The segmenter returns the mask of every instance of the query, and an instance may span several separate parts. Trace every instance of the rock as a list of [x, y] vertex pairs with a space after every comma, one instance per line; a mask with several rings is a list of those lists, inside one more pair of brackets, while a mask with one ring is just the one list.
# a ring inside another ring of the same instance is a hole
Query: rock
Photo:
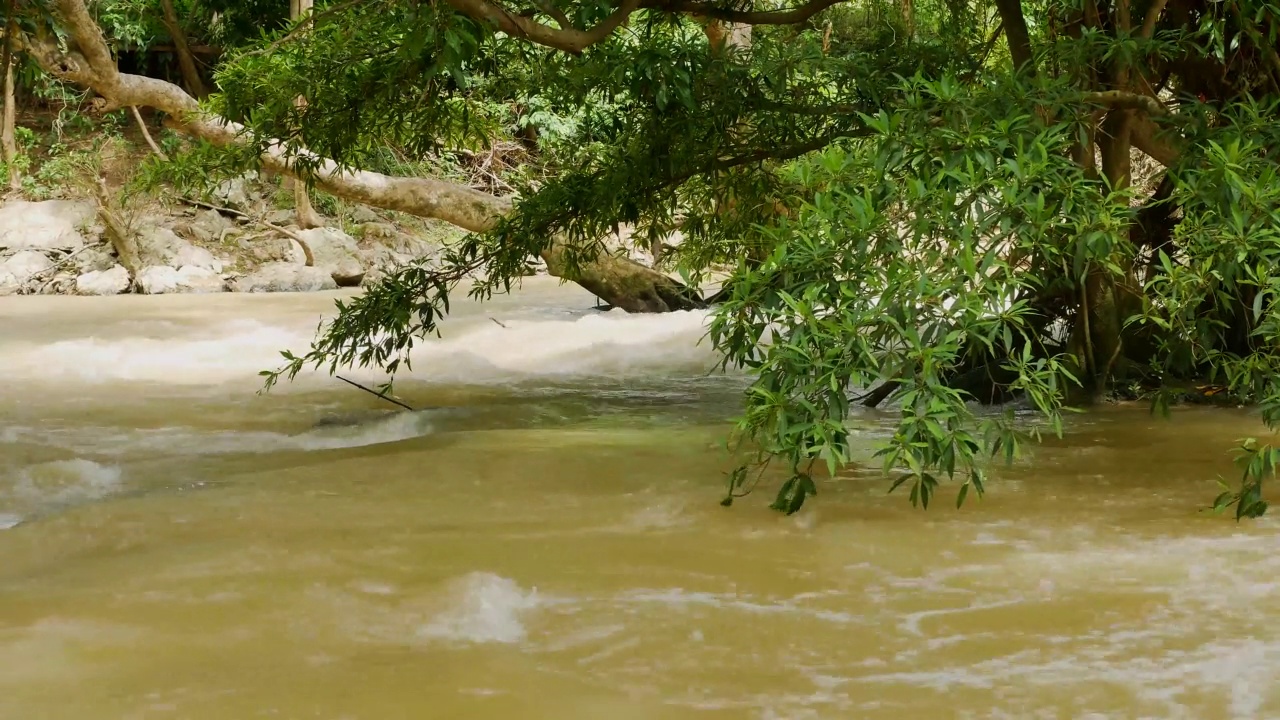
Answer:
[[128, 290], [130, 282], [127, 270], [122, 266], [118, 264], [104, 271], [90, 271], [79, 276], [75, 282], [75, 292], [80, 295], [99, 296], [121, 294]]
[[107, 246], [97, 248], [89, 248], [76, 255], [75, 262], [76, 267], [81, 273], [98, 272], [109, 270], [117, 264], [116, 258]]
[[359, 258], [359, 247], [355, 240], [344, 232], [336, 228], [323, 227], [298, 232], [311, 249], [315, 266], [327, 272], [339, 286], [354, 286], [359, 284], [365, 275], [364, 267]]
[[367, 206], [361, 205], [357, 205], [351, 212], [350, 217], [352, 224], [359, 224], [382, 223], [382, 217], [376, 212]]
[[220, 293], [226, 290], [225, 284], [220, 275], [221, 270], [215, 271], [205, 267], [190, 265], [184, 265], [178, 269], [177, 273], [179, 278], [179, 288], [180, 292], [197, 293]]
[[140, 292], [147, 294], [165, 294], [178, 292], [181, 278], [175, 268], [167, 266], [153, 266], [144, 267], [138, 274], [136, 280]]
[[236, 227], [235, 223], [218, 212], [213, 210], [201, 210], [191, 220], [175, 226], [175, 230], [189, 240], [205, 244], [220, 242], [228, 232]]
[[235, 210], [244, 210], [251, 204], [253, 196], [249, 184], [256, 179], [256, 173], [247, 173], [241, 176], [224, 181], [217, 186], [211, 194], [214, 201], [218, 204]]
[[155, 225], [145, 225], [139, 229], [137, 241], [139, 260], [144, 267], [149, 265], [162, 266], [172, 266], [178, 264], [176, 260], [183, 250], [191, 247], [187, 241], [180, 237], [168, 228]]
[[335, 266], [340, 262], [348, 258], [355, 259], [358, 251], [358, 245], [355, 240], [340, 229], [327, 227], [297, 231], [297, 233], [310, 247], [317, 267]]
[[209, 271], [213, 274], [221, 273], [223, 269], [223, 262], [215, 257], [207, 249], [188, 245], [179, 250], [172, 259], [172, 264], [181, 268], [186, 266], [204, 269]]
[[362, 239], [366, 240], [383, 239], [387, 239], [395, 237], [397, 231], [394, 225], [383, 222], [369, 222], [359, 226], [359, 231]]
[[279, 209], [271, 211], [267, 214], [265, 220], [269, 223], [280, 226], [286, 227], [294, 223], [296, 218], [296, 213], [294, 210]]
[[281, 262], [264, 264], [255, 272], [238, 279], [233, 288], [239, 292], [303, 292], [334, 289], [338, 286], [329, 273], [321, 268]]
[[49, 281], [42, 283], [39, 289], [39, 293], [48, 295], [59, 294], [67, 294], [75, 288], [76, 275], [65, 272], [57, 272]]
[[216, 293], [226, 291], [225, 284], [219, 274], [205, 267], [187, 265], [178, 269], [168, 266], [149, 266], [140, 271], [137, 278], [138, 287], [143, 294], [202, 293]]
[[355, 287], [360, 285], [366, 274], [365, 269], [359, 261], [354, 258], [349, 258], [343, 260], [331, 269], [330, 275], [338, 287]]
[[79, 201], [51, 200], [42, 202], [12, 201], [0, 207], [0, 247], [12, 250], [53, 250], [74, 251], [84, 246], [85, 240], [79, 229], [92, 222], [96, 211], [91, 204]]
[[434, 260], [439, 259], [440, 251], [439, 246], [419, 236], [406, 233], [397, 233], [390, 245], [399, 253], [415, 259]]
[[0, 275], [7, 274], [13, 276], [20, 285], [24, 284], [52, 268], [54, 264], [44, 253], [31, 250], [25, 250], [19, 252], [0, 264]]

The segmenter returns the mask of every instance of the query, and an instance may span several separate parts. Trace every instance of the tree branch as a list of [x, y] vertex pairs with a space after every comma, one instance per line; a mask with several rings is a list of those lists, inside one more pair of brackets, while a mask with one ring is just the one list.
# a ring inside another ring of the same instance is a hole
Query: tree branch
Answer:
[[1143, 111], [1150, 115], [1163, 117], [1171, 115], [1169, 109], [1159, 100], [1148, 95], [1116, 90], [1085, 93], [1083, 98], [1086, 102], [1116, 109], [1135, 110]]
[[455, 10], [476, 20], [485, 22], [505, 33], [575, 55], [608, 37], [619, 27], [623, 26], [634, 12], [644, 9], [702, 17], [745, 25], [775, 25], [800, 23], [827, 8], [849, 0], [811, 0], [806, 4], [789, 9], [768, 11], [739, 11], [696, 0], [624, 0], [616, 10], [595, 26], [585, 31], [572, 26], [559, 10], [544, 0], [536, 0], [538, 6], [560, 24], [560, 28], [552, 27], [524, 14], [512, 12], [493, 0], [446, 0]]
[[[171, 115], [165, 124], [219, 146], [254, 146], [259, 152], [259, 163], [270, 172], [298, 178], [299, 166], [312, 169], [306, 176], [316, 187], [338, 197], [376, 207], [444, 221], [473, 232], [487, 232], [514, 208], [512, 198], [489, 195], [460, 185], [431, 178], [399, 177], [359, 170], [344, 170], [336, 163], [302, 148], [291, 148], [276, 140], [256, 138], [243, 126], [202, 110], [196, 100], [176, 85], [159, 79], [120, 73], [99, 28], [86, 8], [85, 0], [55, 0], [67, 33], [70, 52], [62, 52], [57, 39], [46, 35], [27, 40], [28, 52], [46, 71], [67, 82], [92, 89], [100, 95], [98, 106], [111, 109], [133, 105], [151, 107]], [[696, 307], [686, 287], [666, 275], [626, 259], [605, 254], [576, 263], [565, 262], [569, 249], [561, 238], [546, 238], [540, 252], [552, 275], [576, 282], [611, 303], [629, 312], [651, 312]]]
[[535, 4], [540, 9], [557, 22], [562, 29], [569, 29], [574, 27], [565, 13], [555, 4], [553, 0], [535, 0]]
[[1145, 17], [1140, 33], [1141, 39], [1149, 39], [1153, 36], [1156, 25], [1162, 12], [1167, 4], [1168, 0], [1154, 0]]
[[526, 39], [539, 44], [573, 54], [577, 54], [608, 37], [628, 20], [629, 16], [641, 7], [643, 0], [624, 0], [616, 10], [595, 26], [585, 31], [573, 27], [557, 29], [533, 19], [514, 14], [491, 0], [445, 0], [454, 9], [476, 20], [483, 21], [512, 36]]
[[755, 25], [777, 25], [802, 23], [823, 10], [849, 0], [812, 0], [804, 5], [784, 10], [762, 11], [738, 11], [715, 6], [707, 2], [689, 2], [684, 0], [663, 2], [643, 6], [667, 12], [682, 13], [698, 17], [706, 17], [736, 24]]

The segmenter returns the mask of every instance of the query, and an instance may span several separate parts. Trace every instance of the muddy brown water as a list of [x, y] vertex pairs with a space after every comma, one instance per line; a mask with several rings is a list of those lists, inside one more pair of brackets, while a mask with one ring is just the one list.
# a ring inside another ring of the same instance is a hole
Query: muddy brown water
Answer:
[[[1108, 408], [1073, 418], [1066, 433], [991, 480], [988, 497], [957, 512], [945, 499], [927, 513], [914, 510], [874, 472], [855, 470], [822, 485], [815, 503], [790, 519], [770, 512], [764, 495], [719, 508], [725, 423], [736, 411], [743, 378], [709, 375], [700, 314], [640, 317], [590, 312], [591, 297], [537, 280], [483, 308], [463, 304], [438, 339], [417, 349], [414, 373], [396, 391], [420, 412], [406, 413], [321, 375], [260, 397], [255, 372], [275, 364], [280, 349], [302, 347], [332, 295], [3, 299], [0, 317], [0, 717], [17, 719], [478, 718], [1280, 718], [1280, 525], [1272, 517], [1244, 525], [1199, 514], [1220, 473], [1234, 479], [1229, 448], [1262, 428], [1244, 411], [1184, 409], [1165, 422], [1138, 408]], [[858, 436], [869, 443], [886, 430], [885, 417], [857, 417]]]

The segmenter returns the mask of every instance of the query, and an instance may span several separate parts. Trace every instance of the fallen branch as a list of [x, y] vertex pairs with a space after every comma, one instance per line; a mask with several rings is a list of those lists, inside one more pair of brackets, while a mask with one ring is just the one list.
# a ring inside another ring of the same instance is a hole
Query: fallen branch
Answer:
[[[87, 245], [79, 249], [66, 255], [61, 259], [51, 265], [47, 268], [31, 273], [19, 282], [19, 287], [23, 287], [36, 278], [44, 274], [55, 270], [64, 265], [69, 261], [92, 246]], [[50, 280], [40, 287], [36, 292], [40, 292], [53, 280]]]
[[160, 159], [167, 162], [169, 158], [159, 147], [149, 132], [143, 119], [136, 105], [132, 105], [130, 108], [137, 124], [147, 144]]
[[180, 200], [189, 204], [237, 216], [270, 229], [292, 239], [300, 246], [304, 253], [306, 266], [313, 267], [315, 262], [313, 253], [306, 240], [296, 233], [286, 228], [237, 210], [189, 198], [184, 197]]

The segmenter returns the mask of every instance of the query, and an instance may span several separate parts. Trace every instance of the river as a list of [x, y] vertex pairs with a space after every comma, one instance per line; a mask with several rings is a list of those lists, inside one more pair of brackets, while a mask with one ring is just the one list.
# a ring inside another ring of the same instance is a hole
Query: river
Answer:
[[[793, 518], [770, 512], [767, 491], [722, 509], [723, 437], [745, 380], [705, 373], [713, 360], [698, 313], [642, 317], [593, 312], [589, 295], [544, 279], [482, 307], [460, 302], [441, 339], [423, 344], [396, 394], [419, 411], [408, 413], [320, 373], [260, 396], [257, 371], [276, 365], [281, 348], [302, 349], [334, 297], [322, 294], [3, 299], [0, 314], [0, 717], [25, 720], [322, 718], [338, 719], [815, 718], [1280, 718], [1280, 524], [1270, 517], [1243, 524], [1200, 514], [1220, 474], [1235, 480], [1229, 449], [1237, 438], [1262, 432], [1248, 412], [1181, 408], [1166, 422], [1137, 407], [1110, 407], [1072, 418], [1064, 439], [1050, 441], [990, 481], [987, 498], [956, 511], [950, 492], [927, 513], [915, 510], [872, 469], [847, 471]], [[870, 442], [888, 426], [883, 415], [857, 417], [858, 436]]]

